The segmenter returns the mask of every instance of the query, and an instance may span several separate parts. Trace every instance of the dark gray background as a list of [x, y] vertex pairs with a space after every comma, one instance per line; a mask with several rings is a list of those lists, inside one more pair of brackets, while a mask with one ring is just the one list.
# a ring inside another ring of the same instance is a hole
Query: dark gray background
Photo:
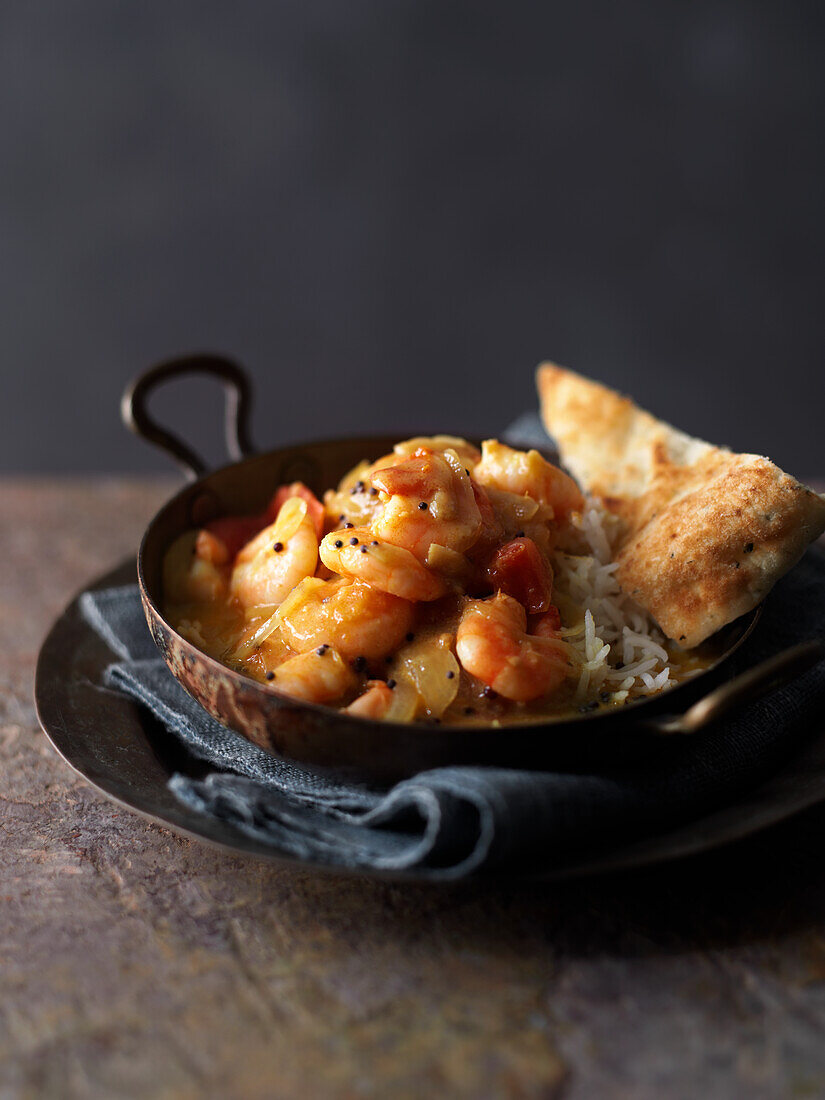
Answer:
[[[165, 463], [120, 429], [116, 405], [125, 380], [155, 359], [195, 348], [223, 349], [250, 366], [259, 398], [254, 431], [261, 445], [327, 434], [421, 427], [491, 434], [533, 401], [533, 365], [548, 356], [623, 389], [677, 425], [718, 442], [769, 454], [800, 476], [822, 470], [823, 347], [825, 42], [821, 4], [692, 2], [490, 3], [447, 0], [277, 0], [271, 3], [118, 3], [108, 0], [45, 4], [6, 1], [0, 8], [0, 331], [3, 341], [0, 468], [10, 470], [162, 469]], [[207, 384], [171, 388], [157, 409], [198, 439], [215, 436], [218, 402]]]

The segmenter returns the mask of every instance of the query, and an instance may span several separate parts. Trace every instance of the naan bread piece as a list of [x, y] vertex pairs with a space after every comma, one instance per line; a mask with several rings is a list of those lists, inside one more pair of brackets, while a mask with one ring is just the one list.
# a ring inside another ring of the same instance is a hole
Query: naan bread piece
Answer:
[[543, 423], [558, 445], [561, 459], [586, 492], [601, 498], [606, 508], [621, 519], [621, 533], [615, 549], [619, 585], [651, 613], [666, 635], [687, 648], [694, 647], [729, 622], [755, 607], [825, 529], [825, 499], [787, 474], [763, 456], [735, 453], [691, 437], [638, 408], [631, 400], [599, 384], [551, 363], [538, 368], [537, 377]]

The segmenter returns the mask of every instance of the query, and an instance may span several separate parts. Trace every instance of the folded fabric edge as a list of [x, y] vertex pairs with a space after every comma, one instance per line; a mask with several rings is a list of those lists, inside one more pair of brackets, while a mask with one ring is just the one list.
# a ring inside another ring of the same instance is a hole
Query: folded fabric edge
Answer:
[[[392, 790], [375, 810], [331, 817], [322, 807], [292, 804], [289, 792], [278, 792], [263, 784], [215, 772], [200, 781], [176, 773], [168, 783], [171, 789], [187, 806], [211, 817], [217, 814], [244, 833], [269, 844], [278, 843], [289, 853], [331, 866], [392, 871], [418, 870], [442, 879], [462, 878], [478, 870], [487, 858], [495, 829], [492, 808], [481, 799], [472, 798], [470, 792], [437, 791], [417, 781], [406, 781]], [[445, 818], [463, 818], [464, 836], [462, 841], [445, 824]], [[420, 834], [398, 826], [414, 814], [424, 824]], [[467, 828], [471, 819], [478, 826]]]

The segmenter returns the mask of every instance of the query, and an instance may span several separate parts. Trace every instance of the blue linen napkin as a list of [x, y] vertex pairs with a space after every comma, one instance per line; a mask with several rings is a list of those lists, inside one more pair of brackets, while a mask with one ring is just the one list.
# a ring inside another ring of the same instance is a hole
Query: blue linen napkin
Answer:
[[[384, 791], [329, 779], [265, 752], [211, 718], [177, 683], [156, 650], [145, 622], [136, 585], [84, 593], [80, 603], [87, 620], [119, 659], [106, 670], [104, 682], [142, 703], [193, 756], [216, 769], [204, 778], [175, 773], [169, 786], [179, 800], [199, 813], [220, 817], [246, 833], [295, 858], [344, 868], [413, 871], [421, 877], [454, 879], [499, 868], [540, 870], [581, 851], [603, 851], [630, 839], [659, 832], [717, 808], [758, 783], [791, 751], [825, 697], [825, 664], [820, 664], [791, 685], [746, 707], [707, 734], [673, 739], [671, 752], [651, 762], [589, 774], [543, 772], [475, 766], [447, 767], [423, 772]], [[814, 547], [771, 594], [755, 634], [728, 663], [732, 675], [797, 642], [822, 635], [825, 606], [825, 555]], [[547, 445], [547, 440], [535, 417], [528, 417], [505, 434], [512, 442]]]

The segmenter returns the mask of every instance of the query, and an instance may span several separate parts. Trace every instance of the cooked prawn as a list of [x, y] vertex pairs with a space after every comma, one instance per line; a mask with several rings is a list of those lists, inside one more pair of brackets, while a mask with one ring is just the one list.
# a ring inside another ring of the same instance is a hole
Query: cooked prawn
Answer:
[[204, 562], [208, 562], [216, 566], [221, 566], [229, 563], [231, 555], [226, 541], [209, 529], [204, 528], [198, 531], [194, 547], [194, 552], [197, 558]]
[[[164, 598], [168, 603], [181, 604], [192, 602], [213, 602], [226, 597], [229, 569], [217, 545], [202, 543], [201, 532], [190, 530], [179, 537], [166, 553], [163, 565], [163, 584]], [[213, 550], [218, 561], [211, 559]]]
[[284, 504], [292, 497], [299, 497], [307, 503], [307, 512], [315, 525], [318, 539], [323, 536], [325, 523], [325, 511], [323, 505], [314, 494], [303, 482], [296, 481], [290, 484], [281, 485], [274, 494], [267, 509], [267, 518], [271, 521], [276, 520]]
[[287, 499], [279, 511], [277, 519], [243, 547], [238, 554], [232, 573], [230, 585], [231, 594], [245, 607], [260, 605], [278, 606], [302, 579], [314, 573], [318, 558], [318, 541], [315, 524], [308, 513], [306, 501], [297, 496]]
[[394, 700], [393, 692], [386, 682], [378, 680], [369, 680], [367, 685], [366, 691], [345, 708], [346, 713], [362, 717], [377, 719], [384, 718], [392, 705]]
[[[474, 465], [481, 459], [481, 454], [477, 447], [460, 437], [441, 434], [430, 437], [416, 437], [397, 443], [394, 447], [394, 454], [405, 458], [413, 456], [416, 452], [427, 451], [441, 453], [451, 450], [455, 452], [461, 461], [470, 466]], [[375, 463], [376, 467], [380, 467], [381, 463]]]
[[413, 623], [414, 607], [410, 602], [361, 582], [344, 577], [328, 581], [308, 577], [280, 608], [280, 632], [287, 644], [295, 651], [304, 652], [327, 644], [335, 647], [343, 657], [350, 659], [360, 657], [371, 660], [386, 656], [399, 646]]
[[324, 495], [324, 506], [326, 511], [328, 528], [338, 526], [347, 521], [359, 526], [367, 525], [373, 521], [382, 510], [386, 498], [382, 498], [377, 487], [372, 482], [372, 475], [378, 469], [388, 467], [400, 461], [400, 457], [391, 453], [372, 463], [361, 461], [344, 476], [335, 491], [329, 490]]
[[515, 450], [495, 440], [487, 440], [482, 443], [482, 460], [475, 466], [474, 476], [482, 485], [519, 496], [527, 496], [540, 503], [552, 507], [557, 518], [564, 519], [573, 511], [581, 511], [584, 507], [584, 498], [573, 480], [562, 471], [545, 460], [539, 452], [533, 449], [526, 452]]
[[558, 608], [552, 603], [549, 608], [534, 625], [531, 632], [536, 636], [553, 637], [557, 638], [561, 636], [561, 618]]
[[470, 601], [464, 609], [456, 637], [456, 650], [461, 666], [506, 699], [527, 702], [550, 694], [558, 689], [570, 672], [570, 661], [565, 643], [556, 637], [526, 634], [526, 613], [524, 607], [511, 597], [499, 592], [491, 599]]
[[333, 572], [360, 580], [384, 592], [412, 601], [432, 601], [444, 595], [447, 589], [445, 582], [429, 570], [408, 550], [374, 537], [366, 526], [331, 532], [320, 543], [320, 555], [322, 562]]
[[426, 452], [375, 472], [372, 476], [373, 485], [386, 494], [388, 498], [384, 508], [370, 526], [380, 539], [408, 549], [421, 561], [426, 561], [431, 545], [436, 544], [461, 553], [470, 548], [477, 540], [481, 531], [482, 521], [469, 473], [454, 451], [448, 449], [442, 454]]
[[356, 675], [334, 648], [328, 646], [318, 650], [299, 654], [286, 660], [275, 668], [272, 683], [278, 690], [297, 699], [324, 704], [338, 701], [355, 690], [358, 681]]

